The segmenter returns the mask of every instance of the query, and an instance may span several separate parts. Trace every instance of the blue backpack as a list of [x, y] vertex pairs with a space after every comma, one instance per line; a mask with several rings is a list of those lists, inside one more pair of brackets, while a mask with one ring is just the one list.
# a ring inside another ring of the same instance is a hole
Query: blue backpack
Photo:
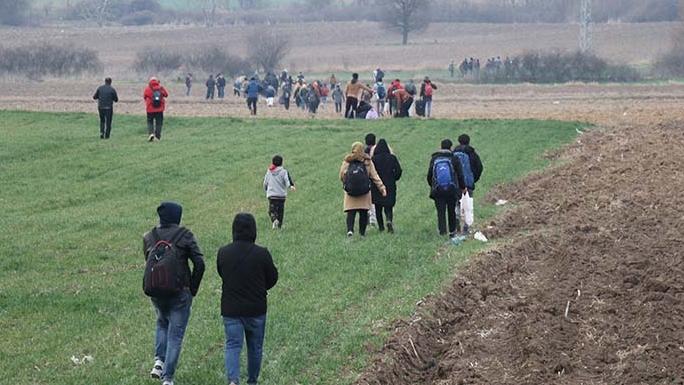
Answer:
[[455, 178], [453, 166], [450, 158], [446, 157], [439, 157], [435, 159], [433, 167], [433, 181], [432, 185], [434, 192], [438, 195], [447, 195], [456, 191], [458, 187]]
[[471, 166], [469, 157], [466, 153], [458, 151], [459, 152], [454, 152], [454, 156], [455, 156], [459, 159], [461, 166], [466, 187], [470, 189], [474, 189], [474, 177]]

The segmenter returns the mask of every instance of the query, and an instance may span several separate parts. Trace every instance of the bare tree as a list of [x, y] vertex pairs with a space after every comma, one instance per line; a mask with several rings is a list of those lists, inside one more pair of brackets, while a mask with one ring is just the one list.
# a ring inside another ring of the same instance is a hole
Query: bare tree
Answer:
[[410, 32], [419, 31], [427, 27], [429, 23], [429, 16], [427, 10], [430, 0], [379, 0], [382, 10], [384, 24], [387, 29], [399, 31], [402, 35], [402, 44], [405, 45], [408, 43], [408, 36]]
[[78, 3], [74, 6], [77, 13], [84, 20], [96, 22], [100, 27], [111, 18], [111, 0], [85, 0]]
[[290, 41], [289, 37], [272, 29], [268, 30], [259, 29], [256, 33], [252, 34], [248, 42], [250, 60], [259, 68], [267, 72], [275, 70], [284, 58], [289, 48]]

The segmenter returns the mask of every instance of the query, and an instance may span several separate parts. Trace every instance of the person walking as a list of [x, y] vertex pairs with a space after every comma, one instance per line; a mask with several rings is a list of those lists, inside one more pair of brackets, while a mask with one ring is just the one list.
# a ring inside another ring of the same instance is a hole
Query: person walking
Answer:
[[284, 208], [288, 193], [288, 189], [294, 191], [296, 190], [294, 183], [289, 172], [283, 166], [283, 159], [281, 155], [276, 155], [272, 158], [272, 162], [267, 171], [264, 177], [263, 185], [269, 204], [269, 216], [271, 220], [273, 229], [278, 229], [282, 228], [284, 217]]
[[382, 81], [379, 81], [374, 84], [373, 90], [377, 97], [376, 104], [376, 109], [380, 116], [384, 116], [384, 112], [387, 95], [387, 89]]
[[185, 78], [186, 92], [186, 96], [190, 96], [193, 81], [193, 77], [191, 73], [188, 73]]
[[448, 139], [443, 139], [440, 150], [432, 154], [427, 175], [427, 182], [430, 187], [430, 198], [434, 200], [438, 219], [438, 230], [440, 235], [447, 235], [447, 218], [448, 220], [448, 228], [450, 237], [455, 237], [457, 234], [458, 223], [456, 217], [456, 207], [459, 200], [461, 192], [465, 192], [465, 184], [461, 167], [459, 160], [455, 157], [451, 151], [453, 143]]
[[332, 93], [332, 97], [335, 105], [335, 112], [337, 113], [341, 113], [342, 111], [342, 107], [344, 95], [341, 89], [339, 84], [336, 84]]
[[[146, 266], [143, 284], [146, 294], [150, 296], [157, 315], [156, 323], [154, 364], [150, 373], [151, 377], [163, 380], [162, 385], [172, 385], [181, 350], [183, 340], [190, 315], [193, 298], [197, 295], [205, 269], [203, 255], [193, 234], [190, 230], [180, 225], [182, 214], [182, 206], [174, 202], [162, 202], [157, 209], [159, 224], [143, 236], [143, 248]], [[162, 265], [166, 268], [157, 270], [153, 267]], [[192, 261], [193, 267], [192, 272], [187, 261]], [[163, 284], [172, 282], [171, 286]]]
[[216, 79], [216, 86], [218, 93], [218, 98], [222, 100], [225, 96], [226, 79], [222, 73], [218, 73]]
[[168, 96], [167, 90], [162, 86], [156, 77], [151, 77], [148, 86], [144, 89], [143, 97], [146, 105], [147, 119], [147, 123], [149, 138], [147, 139], [151, 142], [155, 140], [161, 140], [161, 133], [163, 125], [163, 121], [165, 108], [165, 100]]
[[206, 100], [210, 100], [209, 99], [213, 100], [215, 92], [216, 82], [212, 74], [210, 74], [206, 82], [205, 83], [207, 89], [206, 94]]
[[286, 110], [290, 110], [289, 109], [292, 93], [292, 81], [291, 77], [289, 78], [284, 83], [283, 81], [282, 90], [282, 94], [281, 96], [283, 105]]
[[386, 189], [386, 194], [383, 196], [380, 191], [375, 185], [371, 186], [372, 199], [375, 209], [376, 218], [379, 231], [384, 231], [385, 227], [385, 218], [388, 233], [394, 233], [393, 214], [393, 208], [396, 203], [397, 187], [396, 182], [400, 180], [402, 173], [402, 168], [396, 156], [392, 154], [388, 145], [385, 139], [380, 139], [373, 150], [372, 160], [377, 173]]
[[257, 105], [258, 97], [259, 93], [263, 91], [262, 87], [256, 79], [255, 77], [252, 77], [247, 85], [246, 89], [247, 103], [251, 115], [256, 116], [257, 112]]
[[108, 77], [105, 80], [105, 84], [98, 87], [93, 97], [93, 99], [98, 101], [98, 109], [100, 120], [100, 139], [109, 139], [111, 134], [113, 115], [113, 104], [118, 101], [118, 96], [116, 90], [111, 86], [112, 82], [112, 78]]
[[[453, 152], [460, 162], [464, 177], [465, 186], [470, 197], [472, 198], [475, 189], [475, 185], [479, 180], [483, 171], [483, 166], [480, 158], [475, 149], [470, 146], [470, 138], [467, 134], [463, 134], [458, 137], [459, 146], [454, 148]], [[464, 235], [468, 235], [468, 225], [464, 222], [462, 231]], [[460, 216], [460, 210], [457, 210], [457, 216]]]
[[345, 156], [340, 169], [339, 176], [344, 188], [344, 211], [346, 214], [347, 236], [352, 237], [354, 233], [354, 224], [357, 213], [359, 217], [359, 234], [364, 237], [368, 223], [368, 212], [372, 206], [371, 187], [371, 182], [375, 184], [381, 196], [386, 196], [387, 191], [376, 171], [370, 156], [364, 152], [364, 144], [360, 142], [353, 143], [351, 153]]
[[267, 292], [278, 282], [278, 272], [268, 249], [255, 244], [257, 233], [256, 222], [253, 216], [247, 213], [240, 213], [235, 216], [232, 226], [232, 234], [233, 242], [219, 249], [217, 257], [217, 269], [222, 282], [221, 307], [225, 336], [225, 369], [228, 382], [232, 385], [239, 385], [240, 373], [240, 355], [244, 340], [247, 345], [247, 384], [256, 384], [260, 373], [265, 335], [267, 308]]
[[424, 112], [426, 119], [431, 117], [432, 104], [433, 96], [433, 91], [437, 89], [437, 86], [433, 83], [431, 81], [427, 75], [421, 85], [420, 92], [420, 96], [424, 103]]
[[346, 100], [345, 117], [351, 119], [355, 118], [356, 112], [357, 107], [363, 91], [367, 91], [373, 93], [371, 89], [367, 87], [358, 80], [358, 73], [353, 73], [351, 81], [347, 85], [344, 93]]

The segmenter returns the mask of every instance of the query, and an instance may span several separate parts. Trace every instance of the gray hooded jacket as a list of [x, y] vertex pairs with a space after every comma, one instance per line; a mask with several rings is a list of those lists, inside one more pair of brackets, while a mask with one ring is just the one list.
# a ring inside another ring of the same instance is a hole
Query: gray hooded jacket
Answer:
[[287, 196], [288, 190], [292, 185], [290, 178], [286, 169], [282, 167], [277, 167], [266, 171], [263, 184], [267, 198], [276, 198], [285, 199]]

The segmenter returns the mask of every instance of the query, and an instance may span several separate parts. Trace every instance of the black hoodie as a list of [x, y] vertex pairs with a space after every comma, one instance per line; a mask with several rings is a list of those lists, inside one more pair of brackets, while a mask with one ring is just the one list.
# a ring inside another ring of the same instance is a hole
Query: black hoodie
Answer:
[[252, 317], [267, 314], [267, 291], [275, 285], [278, 279], [278, 272], [273, 262], [272, 257], [267, 249], [255, 244], [257, 232], [255, 219], [251, 214], [241, 213], [235, 217], [232, 230], [233, 242], [219, 249], [217, 257], [217, 269], [222, 280], [221, 315], [231, 317]]
[[[184, 274], [184, 285], [189, 288], [194, 297], [197, 293], [205, 270], [205, 266], [202, 253], [192, 232], [187, 228], [185, 235], [177, 242], [176, 246], [183, 251], [181, 255]], [[180, 223], [182, 215], [182, 206], [173, 202], [162, 202], [157, 210], [160, 219], [160, 223], [156, 228], [160, 238], [166, 240], [170, 240], [181, 227]], [[151, 250], [159, 239], [155, 239], [151, 231], [144, 235], [143, 242], [143, 253], [146, 260], [150, 250]], [[193, 268], [191, 273], [187, 260], [191, 260], [193, 264]]]
[[460, 145], [454, 149], [454, 152], [461, 152], [466, 153], [469, 157], [472, 173], [473, 171], [474, 180], [475, 184], [479, 180], [483, 171], [483, 166], [481, 160], [479, 156], [476, 152], [474, 148], [468, 145]]

